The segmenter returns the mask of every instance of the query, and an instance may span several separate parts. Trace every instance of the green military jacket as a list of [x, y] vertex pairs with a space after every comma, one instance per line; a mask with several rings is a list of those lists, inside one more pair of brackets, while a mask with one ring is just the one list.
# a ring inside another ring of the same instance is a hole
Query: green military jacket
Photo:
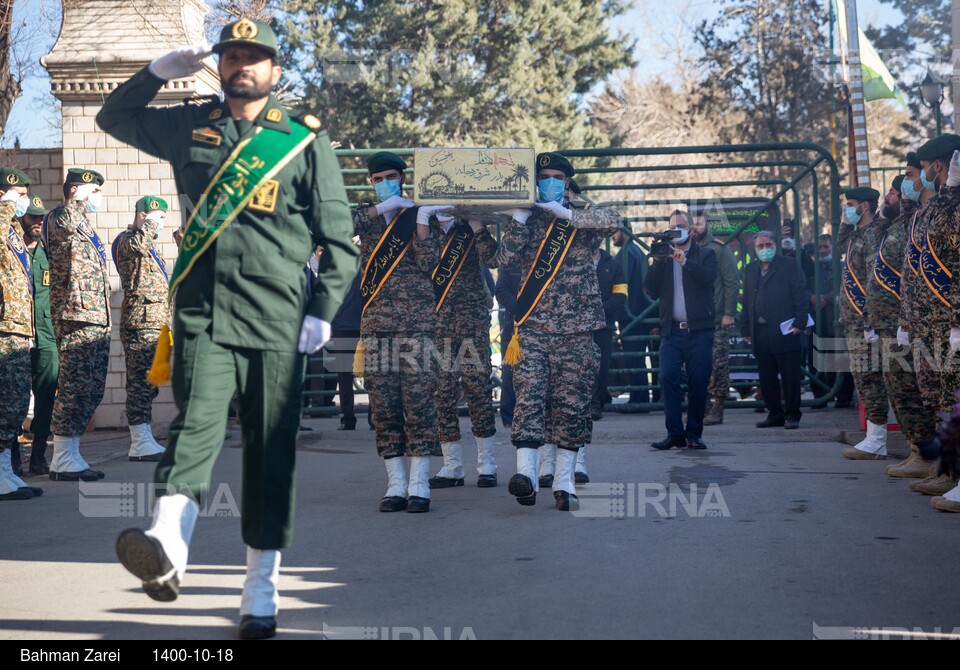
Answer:
[[[257, 209], [247, 206], [199, 259], [177, 289], [174, 306], [174, 333], [199, 333], [209, 328], [215, 342], [228, 346], [283, 351], [296, 350], [304, 314], [331, 322], [357, 270], [357, 249], [352, 243], [352, 222], [339, 165], [326, 133], [317, 129], [317, 137], [276, 174], [273, 196]], [[295, 118], [271, 96], [260, 116], [251, 124], [232, 120], [227, 102], [211, 101], [160, 108], [148, 106], [165, 82], [144, 68], [112, 93], [96, 118], [101, 129], [122, 141], [171, 163], [184, 211], [189, 213], [238, 142], [259, 128], [290, 134]], [[324, 247], [316, 283], [310, 286], [306, 264], [318, 244]]]
[[16, 203], [12, 201], [2, 201], [0, 205], [0, 334], [33, 337], [34, 332], [33, 321], [33, 309], [30, 285], [23, 266], [9, 244], [8, 239], [19, 250], [26, 251], [17, 225], [12, 222]]
[[31, 274], [34, 290], [34, 314], [37, 344], [37, 349], [56, 348], [56, 340], [51, 317], [50, 292], [51, 279], [49, 262], [42, 242], [37, 242], [29, 251], [31, 262]]
[[720, 326], [723, 316], [736, 317], [741, 283], [737, 265], [737, 261], [732, 250], [729, 246], [717, 240], [711, 231], [708, 231], [700, 245], [714, 251], [718, 264], [718, 277], [715, 287], [714, 304], [715, 302], [716, 326]]

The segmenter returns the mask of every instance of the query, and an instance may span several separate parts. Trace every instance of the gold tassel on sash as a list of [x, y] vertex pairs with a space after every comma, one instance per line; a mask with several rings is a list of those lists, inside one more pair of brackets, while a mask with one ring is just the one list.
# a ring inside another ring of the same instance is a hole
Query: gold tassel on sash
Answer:
[[503, 361], [504, 364], [512, 366], [516, 366], [520, 361], [521, 357], [521, 350], [519, 340], [519, 329], [515, 329], [513, 336], [507, 348]]
[[354, 357], [353, 364], [353, 374], [357, 377], [363, 377], [365, 368], [364, 362], [365, 350], [363, 346], [362, 339], [358, 339], [357, 346]]
[[171, 380], [171, 367], [170, 360], [173, 342], [172, 333], [168, 325], [162, 326], [153, 361], [147, 376], [147, 380], [156, 387], [165, 384]]

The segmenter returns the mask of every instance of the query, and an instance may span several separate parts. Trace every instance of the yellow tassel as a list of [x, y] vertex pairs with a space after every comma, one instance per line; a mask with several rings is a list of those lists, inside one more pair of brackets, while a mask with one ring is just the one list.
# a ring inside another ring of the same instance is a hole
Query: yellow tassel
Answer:
[[170, 359], [173, 343], [172, 333], [170, 329], [167, 325], [163, 325], [160, 334], [151, 368], [147, 376], [147, 380], [152, 384], [156, 386], [160, 386], [169, 382], [171, 378], [171, 370]]
[[519, 340], [519, 331], [515, 330], [512, 338], [507, 348], [503, 363], [511, 366], [515, 366], [520, 362], [521, 356], [521, 350]]
[[356, 377], [364, 377], [364, 361], [365, 351], [363, 345], [362, 340], [358, 340], [357, 347], [354, 358], [353, 365], [353, 372]]

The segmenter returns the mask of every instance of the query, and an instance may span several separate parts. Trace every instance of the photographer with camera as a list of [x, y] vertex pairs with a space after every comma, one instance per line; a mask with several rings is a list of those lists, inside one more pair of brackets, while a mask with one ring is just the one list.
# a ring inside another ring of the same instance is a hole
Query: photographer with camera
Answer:
[[[708, 384], [712, 368], [712, 353], [715, 324], [714, 288], [718, 270], [717, 257], [711, 249], [694, 244], [690, 232], [690, 216], [685, 212], [677, 210], [671, 214], [669, 231], [657, 236], [651, 247], [652, 266], [644, 279], [644, 291], [654, 299], [659, 299], [660, 343], [660, 384], [665, 407], [666, 438], [651, 445], [655, 449], [666, 450], [672, 448], [706, 449], [702, 436]], [[681, 374], [684, 365], [686, 369], [688, 382], [688, 406], [686, 430], [683, 425]]]

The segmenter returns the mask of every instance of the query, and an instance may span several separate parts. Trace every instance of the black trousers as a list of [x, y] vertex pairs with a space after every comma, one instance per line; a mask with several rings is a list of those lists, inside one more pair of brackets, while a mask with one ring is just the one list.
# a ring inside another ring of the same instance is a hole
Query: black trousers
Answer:
[[593, 332], [594, 342], [599, 346], [600, 354], [600, 364], [592, 395], [591, 408], [602, 409], [609, 397], [608, 390], [608, 377], [612, 359], [613, 344], [612, 339], [613, 333], [612, 329], [603, 328]]
[[[768, 325], [755, 324], [754, 331], [755, 340], [754, 344], [755, 358], [758, 366], [762, 398], [767, 410], [773, 418], [784, 418], [799, 421], [802, 415], [800, 408], [802, 351], [798, 350], [775, 354], [772, 350], [771, 336]], [[783, 403], [781, 403], [781, 386], [782, 390]]]

